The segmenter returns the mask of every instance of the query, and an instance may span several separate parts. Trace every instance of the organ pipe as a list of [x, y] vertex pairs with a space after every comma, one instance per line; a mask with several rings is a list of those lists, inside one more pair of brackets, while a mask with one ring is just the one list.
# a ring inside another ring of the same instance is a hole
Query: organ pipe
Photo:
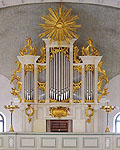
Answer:
[[[70, 64], [68, 59], [64, 53], [64, 52], [61, 51], [62, 48], [59, 49], [61, 50], [57, 52], [49, 63], [50, 69], [49, 75], [51, 80], [49, 85], [50, 93], [50, 99], [52, 99], [58, 101], [66, 100], [66, 99], [70, 98], [70, 86], [69, 88], [70, 84], [69, 82], [70, 77], [70, 73], [69, 68], [70, 68]], [[52, 85], [52, 81], [53, 79], [53, 83]], [[54, 91], [52, 94], [52, 90]]]
[[88, 66], [84, 66], [86, 67], [85, 76], [85, 99], [89, 102], [90, 101], [91, 103], [91, 99], [93, 102], [94, 99], [94, 95], [93, 97], [94, 93], [94, 89], [92, 88], [94, 88], [93, 84], [93, 80], [94, 76], [92, 75], [94, 75], [94, 71], [93, 66], [89, 65]]

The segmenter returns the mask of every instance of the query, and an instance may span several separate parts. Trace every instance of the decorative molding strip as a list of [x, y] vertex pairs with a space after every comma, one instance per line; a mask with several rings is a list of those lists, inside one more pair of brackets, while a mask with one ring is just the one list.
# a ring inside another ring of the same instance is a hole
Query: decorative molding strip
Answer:
[[[68, 2], [68, 0], [0, 0], [0, 8], [8, 7], [13, 6], [27, 4], [42, 3], [58, 2]], [[78, 3], [93, 4], [107, 6], [115, 7], [120, 8], [120, 0], [69, 0], [69, 3]]]
[[62, 148], [77, 148], [78, 146], [77, 138], [62, 138]]
[[56, 138], [41, 138], [41, 148], [56, 148]]
[[3, 139], [4, 138], [0, 137], [0, 148], [3, 147]]
[[11, 136], [9, 137], [8, 138], [8, 147], [10, 148], [14, 148], [14, 138], [15, 137]]
[[24, 148], [22, 147], [27, 148], [31, 148], [35, 147], [35, 138], [28, 137], [27, 139], [27, 137], [23, 138], [21, 136], [20, 141], [20, 147]]
[[87, 138], [83, 138], [83, 148], [99, 148], [98, 145], [98, 138], [94, 138], [90, 137], [89, 138], [85, 137]]
[[120, 138], [116, 138], [116, 148], [120, 148]]
[[106, 149], [110, 149], [111, 147], [111, 138], [109, 137], [105, 137], [105, 147]]

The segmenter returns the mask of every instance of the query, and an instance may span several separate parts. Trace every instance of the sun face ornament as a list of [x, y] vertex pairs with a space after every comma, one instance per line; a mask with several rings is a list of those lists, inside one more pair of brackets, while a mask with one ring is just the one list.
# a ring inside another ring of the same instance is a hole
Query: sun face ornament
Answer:
[[78, 16], [71, 17], [73, 16], [69, 13], [72, 11], [71, 7], [68, 11], [63, 8], [63, 11], [62, 9], [62, 5], [60, 2], [59, 7], [58, 12], [57, 10], [53, 10], [50, 8], [48, 9], [50, 13], [49, 13], [46, 18], [46, 16], [43, 16], [40, 18], [44, 19], [45, 24], [40, 24], [40, 28], [41, 26], [44, 30], [44, 32], [39, 35], [40, 37], [41, 38], [45, 36], [49, 39], [50, 39], [50, 43], [52, 43], [53, 39], [54, 41], [58, 41], [58, 45], [61, 45], [61, 41], [65, 41], [69, 44], [70, 43], [70, 39], [74, 38], [78, 39], [80, 37], [74, 32], [76, 32], [76, 28], [80, 28], [81, 26], [82, 25], [77, 25], [75, 21], [77, 18], [78, 20]]

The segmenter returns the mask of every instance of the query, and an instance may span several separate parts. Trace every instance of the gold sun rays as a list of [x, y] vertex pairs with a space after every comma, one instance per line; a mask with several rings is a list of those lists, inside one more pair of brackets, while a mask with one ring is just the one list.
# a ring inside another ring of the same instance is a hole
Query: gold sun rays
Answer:
[[40, 37], [41, 38], [45, 36], [49, 39], [50, 38], [51, 38], [50, 41], [51, 44], [53, 40], [56, 41], [58, 41], [58, 45], [62, 44], [61, 43], [61, 41], [67, 41], [65, 42], [70, 43], [70, 39], [72, 39], [73, 37], [77, 39], [80, 37], [74, 32], [76, 32], [76, 28], [80, 28], [81, 26], [82, 25], [77, 25], [75, 21], [77, 18], [78, 20], [78, 16], [71, 17], [73, 16], [69, 13], [73, 10], [70, 8], [67, 12], [64, 8], [62, 11], [62, 5], [60, 2], [59, 6], [59, 10], [58, 11], [56, 10], [53, 11], [51, 8], [48, 9], [50, 13], [49, 13], [46, 18], [46, 16], [43, 16], [40, 18], [44, 19], [45, 23], [46, 24], [40, 24], [40, 25], [44, 30], [44, 32], [39, 35]]

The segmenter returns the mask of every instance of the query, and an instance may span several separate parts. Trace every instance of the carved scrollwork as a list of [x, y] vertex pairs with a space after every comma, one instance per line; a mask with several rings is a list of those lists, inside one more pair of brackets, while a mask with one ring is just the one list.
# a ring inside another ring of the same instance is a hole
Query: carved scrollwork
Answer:
[[53, 117], [57, 117], [59, 120], [61, 117], [65, 117], [71, 114], [68, 113], [70, 112], [70, 108], [59, 106], [57, 107], [50, 107], [49, 111], [50, 109], [50, 115]]
[[82, 81], [75, 83], [73, 83], [73, 93], [77, 91], [77, 90], [81, 88]]
[[32, 64], [27, 64], [25, 65], [24, 66], [24, 71], [26, 76], [26, 72], [28, 72], [29, 71], [33, 73], [34, 76], [34, 65]]
[[70, 51], [68, 47], [52, 47], [51, 46], [49, 55], [50, 57], [50, 61], [53, 59], [54, 55], [58, 53], [59, 52], [65, 53], [64, 54], [67, 58], [69, 62], [70, 60]]
[[38, 69], [38, 73], [40, 73], [43, 69], [43, 72], [46, 68], [46, 66], [39, 65], [37, 71]]
[[92, 64], [88, 64], [86, 65], [85, 66], [85, 77], [87, 72], [88, 71], [94, 72], [94, 65]]
[[16, 88], [11, 88], [12, 90], [12, 92], [10, 92], [12, 95], [17, 96], [21, 103], [22, 101], [22, 100], [19, 94], [22, 88], [22, 83], [20, 81], [20, 77], [15, 74], [18, 73], [21, 71], [21, 63], [18, 61], [15, 62], [18, 64], [18, 69], [16, 70], [14, 70], [14, 72], [11, 78], [10, 84], [11, 82], [11, 85], [14, 81], [15, 79], [16, 81], [16, 85], [17, 83], [18, 88], [14, 87]]
[[20, 56], [29, 55], [35, 55], [33, 56], [37, 55], [37, 46], [35, 44], [34, 47], [31, 46], [32, 42], [30, 36], [26, 41], [27, 43], [24, 48], [25, 49], [21, 49], [19, 52]]
[[102, 60], [100, 63], [99, 61], [98, 68], [98, 72], [104, 74], [102, 75], [98, 78], [98, 82], [97, 89], [100, 94], [98, 97], [97, 101], [99, 102], [102, 96], [109, 94], [108, 89], [107, 87], [106, 89], [105, 85], [102, 90], [102, 86], [103, 82], [104, 79], [107, 85], [109, 82], [108, 78], [106, 74], [105, 70], [102, 70], [101, 67], [104, 62]]
[[77, 70], [77, 72], [81, 74], [82, 72], [82, 66], [73, 66], [73, 69], [76, 70]]
[[46, 92], [46, 83], [42, 82], [39, 82], [38, 80], [38, 89], [39, 87], [42, 91]]

